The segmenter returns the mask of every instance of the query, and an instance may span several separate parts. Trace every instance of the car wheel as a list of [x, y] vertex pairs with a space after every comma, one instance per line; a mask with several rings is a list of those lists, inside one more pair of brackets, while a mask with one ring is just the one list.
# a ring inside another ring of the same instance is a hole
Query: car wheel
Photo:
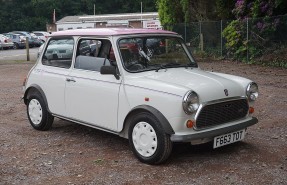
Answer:
[[14, 49], [19, 49], [19, 45], [16, 43], [14, 43], [13, 48]]
[[143, 113], [136, 114], [131, 121], [129, 129], [129, 142], [133, 152], [138, 159], [142, 162], [149, 164], [159, 164], [165, 161], [169, 157], [172, 150], [172, 143], [169, 136], [164, 131], [161, 125], [154, 115], [146, 112], [141, 112]]
[[27, 105], [27, 113], [29, 121], [33, 128], [34, 128], [37, 130], [47, 130], [51, 128], [54, 118], [48, 111], [45, 103], [44, 102], [42, 96], [37, 93], [38, 94], [34, 94], [29, 97]]

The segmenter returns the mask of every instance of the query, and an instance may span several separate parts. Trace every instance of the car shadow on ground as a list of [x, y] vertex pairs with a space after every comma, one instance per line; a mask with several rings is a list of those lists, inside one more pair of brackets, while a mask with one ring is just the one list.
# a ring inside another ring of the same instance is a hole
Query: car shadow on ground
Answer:
[[86, 138], [86, 140], [88, 136], [89, 141], [93, 141], [94, 140], [98, 142], [100, 141], [104, 143], [109, 143], [108, 145], [114, 144], [117, 145], [122, 145], [127, 146], [129, 141], [125, 139], [114, 134], [97, 129], [96, 129], [86, 126], [68, 121], [56, 118], [55, 118], [51, 131], [55, 132], [64, 133], [69, 136], [74, 137], [77, 139], [81, 139]]
[[[173, 143], [173, 149], [171, 155], [165, 164], [162, 164], [168, 166], [179, 165], [182, 163], [193, 163], [196, 159], [196, 163], [204, 162], [210, 159], [215, 158], [221, 159], [230, 156], [235, 156], [243, 150], [247, 151], [252, 149], [253, 145], [243, 141], [235, 143], [215, 149], [213, 149], [213, 142], [209, 142], [204, 144], [196, 145], [192, 145], [189, 143]], [[100, 146], [111, 147], [109, 150], [111, 153], [114, 149], [115, 154], [120, 149], [126, 152], [130, 151], [130, 154], [132, 154], [129, 147], [129, 142], [125, 139], [113, 134], [107, 132], [92, 128], [68, 121], [62, 120], [56, 118], [53, 125], [52, 130], [56, 135], [65, 133], [63, 134], [70, 139], [74, 139], [87, 144], [88, 146], [97, 147], [98, 150]], [[130, 160], [136, 160], [135, 156], [134, 158]]]
[[224, 158], [229, 158], [232, 156], [239, 156], [237, 155], [243, 151], [248, 152], [253, 146], [253, 145], [243, 141], [242, 141], [235, 143], [218, 148], [214, 149], [213, 148], [213, 142], [209, 142], [204, 144], [196, 145], [192, 145], [188, 143], [175, 143], [173, 146], [173, 150], [168, 163], [171, 164], [177, 164], [189, 162], [194, 162], [198, 163], [203, 162], [210, 161], [210, 159], [218, 159], [220, 160]]

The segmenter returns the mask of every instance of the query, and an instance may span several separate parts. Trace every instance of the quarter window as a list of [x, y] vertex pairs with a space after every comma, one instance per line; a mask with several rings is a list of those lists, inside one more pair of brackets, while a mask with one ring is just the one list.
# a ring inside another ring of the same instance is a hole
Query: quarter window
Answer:
[[57, 67], [66, 68], [70, 68], [72, 61], [73, 52], [74, 40], [71, 38], [65, 39], [54, 39], [50, 40], [43, 56], [42, 60], [42, 64], [45, 65]]

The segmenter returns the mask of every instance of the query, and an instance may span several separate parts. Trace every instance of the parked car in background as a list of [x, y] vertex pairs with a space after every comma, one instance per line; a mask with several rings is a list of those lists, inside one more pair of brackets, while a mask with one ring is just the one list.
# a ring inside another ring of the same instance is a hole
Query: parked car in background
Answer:
[[45, 42], [43, 41], [37, 36], [33, 33], [30, 33], [31, 36], [34, 42], [34, 46], [37, 47], [39, 47]]
[[33, 38], [29, 33], [30, 32], [22, 31], [13, 31], [9, 33], [19, 34], [25, 37], [25, 38], [28, 37], [29, 43], [29, 47], [32, 48], [35, 46], [35, 42]]
[[46, 42], [47, 39], [50, 34], [48, 32], [40, 31], [34, 31], [31, 33], [34, 33], [37, 37], [38, 35], [38, 38], [44, 42]]
[[[23, 81], [23, 97], [27, 112], [28, 119], [32, 127], [38, 130], [47, 130], [51, 128], [55, 117], [64, 119], [112, 133], [128, 139], [133, 153], [140, 161], [150, 164], [156, 164], [163, 163], [171, 154], [173, 143], [178, 142], [185, 142], [196, 145], [213, 141], [213, 148], [217, 148], [243, 140], [246, 134], [246, 129], [259, 121], [253, 116], [255, 103], [258, 96], [258, 85], [251, 80], [237, 76], [214, 72], [201, 70], [179, 34], [169, 31], [150, 29], [140, 29], [110, 28], [108, 29], [93, 29], [71, 30], [56, 32], [48, 39], [36, 63]], [[87, 46], [92, 43], [98, 43], [96, 55]]]
[[2, 34], [0, 34], [1, 49], [10, 49], [8, 48], [12, 49], [14, 46], [14, 44], [10, 38]]
[[[68, 57], [66, 56], [72, 55], [73, 44], [74, 43], [69, 40], [62, 40], [59, 42], [51, 42], [48, 48], [47, 49], [47, 56], [45, 57], [49, 58], [50, 56], [48, 55], [52, 54], [56, 54], [59, 53], [59, 56], [63, 58], [64, 57]], [[83, 55], [91, 55], [96, 56], [97, 54], [97, 49], [95, 49], [101, 45], [100, 41], [99, 41], [96, 43], [92, 41], [83, 41], [85, 42], [81, 42], [79, 49], [80, 54]], [[37, 56], [38, 58], [41, 54], [44, 48], [44, 44], [42, 44], [39, 48], [37, 54]]]
[[14, 49], [25, 48], [26, 44], [26, 38], [23, 36], [19, 34], [9, 33], [5, 33], [2, 35], [4, 35], [10, 38], [14, 44]]
[[49, 44], [49, 45], [46, 49], [45, 53], [46, 53], [44, 57], [47, 60], [51, 60], [59, 58], [65, 59], [66, 58], [71, 58], [73, 54], [73, 41], [69, 39], [62, 39], [60, 40], [52, 40]]

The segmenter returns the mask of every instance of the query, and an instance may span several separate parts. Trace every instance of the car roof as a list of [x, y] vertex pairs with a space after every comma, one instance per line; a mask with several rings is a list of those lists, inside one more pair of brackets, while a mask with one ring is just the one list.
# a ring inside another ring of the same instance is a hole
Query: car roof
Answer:
[[30, 38], [30, 36], [29, 32], [25, 31], [13, 31], [9, 33], [17, 33], [21, 35], [29, 36]]
[[10, 32], [8, 33], [3, 33], [9, 35], [14, 35], [21, 36], [21, 35], [17, 33]]
[[13, 31], [10, 33], [25, 33], [29, 34], [29, 32], [25, 31]]
[[32, 31], [32, 33], [39, 33], [50, 34], [48, 32], [42, 31]]
[[0, 34], [1, 37], [7, 38], [8, 37], [3, 34]]
[[150, 29], [145, 29], [125, 28], [95, 28], [93, 29], [84, 29], [68, 30], [55, 32], [50, 36], [95, 36], [93, 35], [102, 36], [110, 36], [119, 35], [138, 34], [169, 34], [178, 35], [177, 33], [169, 31], [164, 30]]

